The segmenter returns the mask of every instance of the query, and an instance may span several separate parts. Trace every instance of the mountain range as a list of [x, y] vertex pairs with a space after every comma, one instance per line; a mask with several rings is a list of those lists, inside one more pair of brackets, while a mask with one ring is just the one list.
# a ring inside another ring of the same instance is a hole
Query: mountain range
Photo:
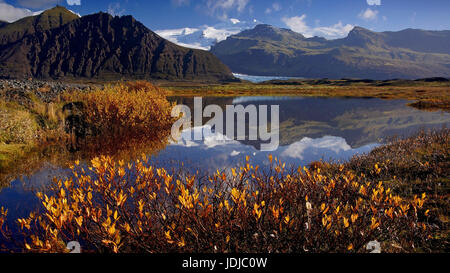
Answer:
[[230, 67], [233, 72], [251, 75], [270, 76], [280, 76], [314, 78], [355, 78], [388, 79], [400, 78], [411, 79], [430, 77], [450, 77], [450, 31], [430, 31], [411, 29], [395, 32], [375, 32], [356, 26], [345, 38], [332, 40], [319, 37], [306, 38], [301, 34], [289, 30], [268, 25], [261, 24], [253, 28], [231, 36], [213, 46], [211, 50], [221, 61]]
[[[319, 37], [308, 38], [293, 31], [264, 24], [254, 26], [257, 22], [248, 23], [233, 19], [213, 27], [185, 28], [154, 32], [150, 30], [131, 16], [113, 16], [102, 12], [81, 17], [63, 7], [57, 6], [38, 15], [27, 17], [11, 23], [0, 21], [0, 78], [37, 78], [41, 79], [84, 78], [106, 80], [115, 80], [125, 78], [200, 81], [227, 81], [235, 79], [231, 72], [250, 75], [316, 78], [339, 78], [392, 79], [398, 78], [411, 79], [434, 77], [450, 77], [450, 31], [432, 31], [409, 29], [396, 32], [375, 32], [356, 26], [345, 38], [330, 40]], [[191, 45], [205, 49], [212, 46], [210, 51], [185, 47]]]
[[98, 13], [81, 17], [66, 9], [58, 6], [35, 16], [27, 17], [13, 23], [0, 26], [0, 77], [7, 78], [26, 78], [31, 77], [45, 79], [76, 78], [118, 79], [125, 78], [181, 80], [227, 80], [234, 79], [229, 69], [212, 54], [206, 51], [181, 47], [161, 37], [147, 28], [131, 16], [114, 17], [106, 13]]
[[187, 27], [176, 29], [156, 30], [155, 32], [162, 37], [182, 46], [207, 50], [211, 49], [211, 46], [223, 40], [232, 35], [237, 34], [246, 29], [254, 28], [258, 23], [256, 19], [250, 22], [242, 21], [232, 18], [211, 26], [206, 25], [194, 28]]

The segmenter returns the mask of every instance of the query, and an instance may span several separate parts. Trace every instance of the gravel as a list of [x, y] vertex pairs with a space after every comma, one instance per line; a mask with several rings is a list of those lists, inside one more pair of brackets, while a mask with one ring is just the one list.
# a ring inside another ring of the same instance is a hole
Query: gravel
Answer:
[[88, 91], [95, 87], [94, 85], [77, 83], [70, 83], [54, 81], [28, 80], [16, 80], [0, 79], [0, 95], [5, 95], [10, 98], [19, 96], [20, 97], [29, 93], [33, 93], [40, 99], [45, 102], [50, 102], [60, 94], [64, 92], [69, 90]]

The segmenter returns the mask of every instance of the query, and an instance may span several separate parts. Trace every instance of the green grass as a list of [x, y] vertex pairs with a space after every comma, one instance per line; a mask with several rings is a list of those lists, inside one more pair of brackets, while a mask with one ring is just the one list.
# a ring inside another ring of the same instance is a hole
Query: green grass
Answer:
[[257, 84], [248, 82], [221, 84], [204, 84], [160, 82], [159, 84], [170, 91], [169, 95], [174, 96], [300, 96], [323, 97], [368, 97], [386, 99], [403, 99], [415, 102], [409, 105], [424, 110], [439, 110], [450, 111], [450, 82], [436, 82], [401, 80], [380, 81], [362, 80], [325, 80], [299, 80], [271, 81]]

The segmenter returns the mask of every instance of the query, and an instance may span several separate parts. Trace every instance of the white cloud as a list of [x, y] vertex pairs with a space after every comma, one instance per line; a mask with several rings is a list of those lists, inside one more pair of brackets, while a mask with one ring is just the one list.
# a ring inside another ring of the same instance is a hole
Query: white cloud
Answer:
[[327, 153], [333, 152], [337, 154], [347, 151], [352, 150], [351, 146], [347, 144], [346, 140], [340, 137], [329, 136], [325, 136], [317, 139], [313, 139], [306, 137], [301, 140], [302, 141], [295, 142], [287, 147], [281, 154], [282, 156], [301, 159], [301, 160], [305, 159], [305, 155], [318, 154], [322, 151], [322, 153], [329, 152]]
[[304, 14], [300, 16], [290, 17], [286, 17], [282, 18], [282, 20], [290, 29], [294, 31], [302, 34], [306, 36], [311, 36], [310, 33], [310, 27], [306, 24], [305, 20], [306, 18], [306, 14]]
[[206, 7], [210, 14], [211, 15], [216, 16], [224, 20], [228, 18], [228, 14], [230, 10], [235, 10], [240, 13], [244, 11], [246, 7], [250, 0], [205, 0], [206, 2]]
[[81, 5], [81, 0], [67, 0], [67, 4], [70, 5]]
[[357, 16], [360, 18], [367, 21], [376, 20], [378, 15], [378, 11], [377, 10], [373, 10], [369, 8], [368, 7], [365, 11], [361, 11], [361, 13]]
[[17, 0], [17, 4], [22, 7], [26, 8], [37, 9], [48, 8], [54, 6], [60, 2], [57, 0]]
[[114, 2], [116, 3], [111, 3], [109, 4], [107, 12], [113, 16], [122, 16], [125, 11], [126, 10], [122, 8], [119, 2]]
[[240, 23], [240, 20], [238, 19], [232, 18], [229, 20], [233, 23], [231, 24], [236, 24]]
[[9, 22], [13, 22], [18, 20], [24, 17], [37, 15], [41, 13], [43, 12], [41, 11], [32, 11], [28, 9], [24, 8], [18, 8], [6, 3], [2, 1], [0, 1], [0, 20]]
[[375, 5], [377, 6], [381, 5], [381, 0], [367, 0], [367, 4], [371, 6]]
[[328, 26], [321, 26], [317, 25], [316, 27], [312, 27], [308, 26], [305, 20], [306, 18], [306, 13], [300, 16], [290, 17], [285, 17], [281, 20], [292, 30], [299, 33], [303, 34], [307, 38], [315, 36], [326, 37], [324, 38], [332, 39], [344, 37], [352, 30], [354, 26], [350, 24], [344, 24], [340, 21], [334, 25]]
[[281, 5], [277, 2], [273, 3], [271, 7], [266, 9], [265, 12], [267, 14], [269, 14], [273, 12], [271, 11], [277, 12], [281, 10], [282, 9]]
[[330, 38], [338, 38], [347, 36], [350, 31], [354, 28], [354, 26], [350, 24], [346, 24], [344, 25], [340, 20], [339, 22], [331, 26], [325, 27], [318, 27], [314, 28], [314, 33], [318, 36], [322, 36]]
[[162, 37], [172, 42], [182, 46], [206, 50], [209, 50], [212, 45], [244, 30], [252, 28], [259, 23], [257, 20], [250, 22], [242, 21], [232, 18], [228, 20], [212, 26], [204, 25], [199, 27], [193, 28], [188, 27], [176, 29], [156, 30], [155, 32]]

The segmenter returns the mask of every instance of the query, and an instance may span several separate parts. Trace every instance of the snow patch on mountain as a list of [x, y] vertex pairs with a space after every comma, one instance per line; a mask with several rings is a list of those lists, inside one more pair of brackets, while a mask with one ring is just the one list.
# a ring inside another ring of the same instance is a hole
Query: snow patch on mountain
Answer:
[[162, 37], [181, 46], [205, 50], [209, 50], [215, 43], [225, 40], [229, 36], [236, 34], [244, 30], [255, 27], [259, 23], [256, 19], [250, 22], [241, 21], [232, 17], [231, 19], [213, 26], [204, 25], [196, 28], [192, 28], [188, 27], [175, 29], [157, 30], [155, 32]]

